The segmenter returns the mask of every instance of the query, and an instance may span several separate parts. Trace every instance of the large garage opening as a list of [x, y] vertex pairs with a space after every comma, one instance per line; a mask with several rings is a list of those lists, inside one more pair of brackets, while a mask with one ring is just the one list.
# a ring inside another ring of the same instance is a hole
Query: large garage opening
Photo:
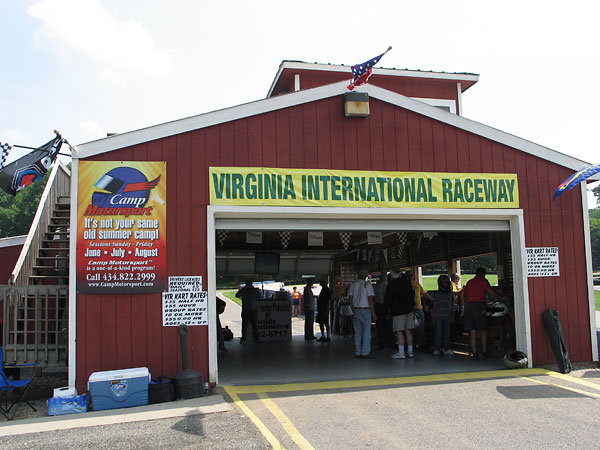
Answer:
[[[227, 302], [226, 311], [220, 316], [222, 325], [233, 332], [233, 339], [225, 342], [227, 351], [218, 351], [216, 338], [211, 340], [211, 365], [220, 384], [256, 384], [413, 375], [500, 369], [504, 367], [502, 357], [507, 351], [524, 346], [520, 338], [523, 318], [521, 272], [515, 277], [515, 259], [519, 265], [520, 251], [516, 257], [513, 251], [515, 241], [509, 220], [424, 220], [413, 218], [382, 220], [378, 217], [331, 218], [257, 215], [251, 221], [242, 214], [216, 214], [212, 232], [213, 248], [214, 294]], [[344, 294], [348, 286], [365, 270], [374, 286], [391, 271], [411, 272], [429, 294], [421, 298], [424, 323], [413, 331], [415, 348], [414, 357], [400, 360], [390, 358], [398, 349], [390, 318], [378, 327], [372, 323], [371, 359], [355, 359], [352, 320], [344, 306]], [[484, 267], [493, 290], [505, 299], [499, 304], [490, 298], [487, 310], [487, 359], [477, 359], [470, 355], [469, 336], [463, 330], [464, 304], [458, 294], [451, 329], [451, 354], [434, 355], [435, 325], [432, 317], [433, 303], [429, 298], [437, 288], [437, 277], [442, 274], [459, 273], [461, 287], [472, 277], [478, 266]], [[308, 280], [313, 280], [312, 292], [317, 299], [324, 283], [332, 290], [332, 303], [328, 314], [329, 340], [321, 340], [320, 324], [313, 323], [313, 331], [318, 340], [305, 340], [304, 292]], [[241, 344], [241, 309], [235, 302], [235, 292], [249, 280], [260, 290], [258, 320], [259, 342], [255, 344], [250, 327], [245, 344]]]

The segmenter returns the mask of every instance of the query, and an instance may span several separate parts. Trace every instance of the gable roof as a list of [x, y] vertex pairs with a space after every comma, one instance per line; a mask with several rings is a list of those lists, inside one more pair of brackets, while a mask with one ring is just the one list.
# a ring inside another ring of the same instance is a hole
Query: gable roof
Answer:
[[[340, 95], [347, 92], [347, 81], [300, 91], [244, 104], [169, 122], [112, 136], [78, 145], [76, 154], [73, 158], [80, 159], [154, 140], [269, 112]], [[463, 117], [444, 110], [376, 86], [367, 84], [357, 87], [354, 92], [366, 92], [371, 97], [391, 104], [505, 145], [576, 171], [589, 164], [581, 160]], [[600, 173], [590, 179], [600, 180]]]
[[[465, 72], [458, 73], [427, 71], [403, 69], [376, 68], [374, 66], [371, 80], [375, 79], [379, 76], [406, 78], [414, 78], [451, 81], [461, 83], [461, 92], [465, 91], [479, 80], [479, 75]], [[287, 76], [291, 76], [290, 71], [311, 71], [332, 73], [342, 73], [347, 74], [348, 82], [352, 77], [351, 66], [330, 64], [308, 63], [300, 61], [296, 61], [284, 60], [280, 65], [277, 73], [270, 87], [267, 98], [271, 97], [275, 88], [284, 76], [284, 73], [288, 73]]]

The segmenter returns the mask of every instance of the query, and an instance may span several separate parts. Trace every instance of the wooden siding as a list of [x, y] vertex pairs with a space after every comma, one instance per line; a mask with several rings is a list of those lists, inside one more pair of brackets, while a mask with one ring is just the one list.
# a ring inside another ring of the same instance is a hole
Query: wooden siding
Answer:
[[24, 244], [16, 245], [0, 247], [0, 284], [7, 284], [11, 276], [13, 270], [19, 258], [23, 245]]
[[[214, 126], [99, 155], [89, 159], [122, 161], [133, 160], [167, 161], [167, 275], [202, 275], [207, 283], [206, 212], [209, 196], [207, 175], [209, 166], [249, 166], [375, 170], [516, 173], [519, 181], [520, 203], [524, 211], [526, 247], [555, 246], [559, 248], [561, 277], [529, 278], [533, 362], [537, 365], [554, 362], [542, 320], [542, 312], [551, 306], [559, 311], [572, 361], [591, 361], [591, 349], [581, 199], [577, 190], [564, 194], [554, 206], [550, 199], [557, 185], [571, 174], [571, 170], [401, 108], [371, 98], [371, 117], [359, 119], [345, 119], [343, 113], [343, 99], [339, 96]], [[181, 369], [179, 344], [175, 327], [162, 327], [161, 294], [77, 295], [77, 387], [83, 388], [91, 372], [147, 365], [154, 376], [172, 376]], [[192, 369], [208, 374], [208, 344], [207, 327], [191, 327], [190, 358]]]

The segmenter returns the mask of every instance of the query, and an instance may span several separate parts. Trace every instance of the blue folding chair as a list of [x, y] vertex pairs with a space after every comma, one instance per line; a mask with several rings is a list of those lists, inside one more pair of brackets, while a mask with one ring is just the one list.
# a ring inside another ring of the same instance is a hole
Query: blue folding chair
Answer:
[[[7, 368], [18, 368], [36, 366], [39, 363], [33, 363], [14, 365], [4, 365], [3, 350], [0, 345], [0, 391], [2, 391], [4, 397], [0, 404], [0, 413], [5, 416], [7, 420], [12, 420], [14, 417], [19, 407], [24, 401], [33, 411], [37, 411], [30, 402], [25, 399], [28, 388], [33, 379], [13, 380], [6, 375], [4, 369]], [[9, 398], [9, 393], [12, 393], [10, 400]]]

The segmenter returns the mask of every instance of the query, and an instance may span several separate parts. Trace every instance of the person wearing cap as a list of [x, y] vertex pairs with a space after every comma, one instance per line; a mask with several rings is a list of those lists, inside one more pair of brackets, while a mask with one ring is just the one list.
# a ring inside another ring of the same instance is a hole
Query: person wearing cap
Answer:
[[254, 287], [252, 280], [247, 280], [244, 286], [237, 291], [236, 297], [242, 299], [242, 309], [241, 313], [242, 325], [242, 336], [240, 340], [240, 344], [246, 343], [248, 323], [250, 323], [252, 327], [253, 337], [254, 342], [259, 342], [259, 334], [257, 316], [258, 318], [258, 301], [260, 297], [260, 290]]
[[374, 292], [372, 284], [366, 278], [368, 272], [364, 269], [359, 272], [359, 279], [353, 282], [349, 287], [348, 294], [353, 313], [355, 353], [355, 358], [368, 358], [372, 357], [370, 344], [371, 338], [371, 325], [372, 321], [377, 319], [374, 307]]
[[[486, 278], [486, 272], [484, 268], [480, 267], [476, 269], [476, 276], [467, 282], [463, 292], [465, 304], [464, 313], [464, 330], [470, 333], [470, 342], [473, 356], [479, 359], [487, 359], [487, 336], [486, 332], [487, 324], [487, 318], [484, 311], [486, 300], [486, 293], [501, 300], [504, 298], [495, 293], [491, 288], [490, 284]], [[481, 341], [481, 352], [477, 352], [477, 343], [478, 337]]]
[[305, 319], [305, 323], [304, 336], [305, 340], [315, 340], [316, 338], [314, 335], [314, 311], [315, 307], [314, 302], [314, 295], [312, 290], [313, 284], [313, 280], [309, 277], [303, 291], [303, 306]]

